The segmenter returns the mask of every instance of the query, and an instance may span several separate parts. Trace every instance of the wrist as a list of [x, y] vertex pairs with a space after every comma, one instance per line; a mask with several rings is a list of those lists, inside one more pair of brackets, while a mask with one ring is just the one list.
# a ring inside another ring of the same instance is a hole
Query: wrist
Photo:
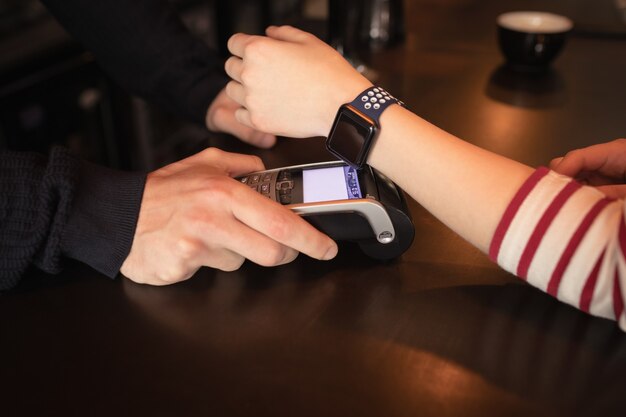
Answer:
[[403, 106], [404, 104], [382, 88], [377, 86], [370, 86], [358, 94], [353, 100], [340, 106], [337, 112], [328, 136], [326, 140], [326, 146], [327, 150], [356, 169], [362, 169], [368, 160], [370, 150], [379, 134], [381, 127], [380, 118], [387, 108], [396, 104]]
[[100, 272], [112, 278], [116, 276], [129, 253], [133, 242], [146, 180], [145, 174], [137, 172], [122, 172], [81, 161], [79, 167], [79, 181], [76, 187], [76, 193], [61, 242], [62, 251], [65, 256], [85, 263]]
[[333, 90], [329, 100], [324, 104], [325, 108], [324, 117], [323, 121], [320, 126], [319, 136], [327, 137], [337, 114], [338, 109], [344, 104], [349, 103], [361, 92], [374, 85], [368, 80], [359, 74], [358, 76]]

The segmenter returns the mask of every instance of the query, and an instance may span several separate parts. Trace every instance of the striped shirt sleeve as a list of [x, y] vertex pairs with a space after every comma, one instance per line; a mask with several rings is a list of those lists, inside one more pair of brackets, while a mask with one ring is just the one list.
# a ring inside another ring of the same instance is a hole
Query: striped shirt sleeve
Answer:
[[593, 187], [584, 186], [573, 180], [542, 167], [536, 170], [525, 182], [514, 197], [503, 215], [492, 239], [489, 252], [490, 258], [508, 271], [527, 281], [532, 285], [567, 303], [593, 315], [617, 320], [621, 329], [626, 331], [626, 316], [623, 311], [626, 292], [626, 227], [624, 223], [624, 200], [610, 199]]

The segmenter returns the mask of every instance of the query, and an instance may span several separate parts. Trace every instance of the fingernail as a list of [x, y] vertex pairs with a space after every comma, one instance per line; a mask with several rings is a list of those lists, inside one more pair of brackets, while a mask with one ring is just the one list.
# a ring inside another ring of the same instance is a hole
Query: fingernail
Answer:
[[338, 252], [338, 248], [337, 245], [332, 245], [334, 246], [331, 246], [322, 258], [322, 260], [328, 260], [332, 259], [336, 256]]

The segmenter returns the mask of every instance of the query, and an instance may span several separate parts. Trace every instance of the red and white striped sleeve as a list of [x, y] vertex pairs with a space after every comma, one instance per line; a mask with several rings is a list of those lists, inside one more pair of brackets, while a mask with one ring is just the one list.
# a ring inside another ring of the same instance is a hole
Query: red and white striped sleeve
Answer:
[[509, 204], [494, 234], [490, 247], [490, 257], [505, 269], [559, 299], [593, 315], [617, 320], [621, 329], [626, 331], [626, 316], [624, 312], [624, 301], [626, 297], [626, 229], [624, 222], [625, 200], [610, 199], [595, 188], [582, 185], [571, 178], [560, 175], [545, 168], [538, 168], [526, 181]]

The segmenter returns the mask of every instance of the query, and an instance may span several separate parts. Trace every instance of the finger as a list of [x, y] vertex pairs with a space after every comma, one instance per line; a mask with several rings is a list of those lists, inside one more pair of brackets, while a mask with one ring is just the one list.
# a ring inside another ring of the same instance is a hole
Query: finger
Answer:
[[234, 205], [232, 209], [235, 217], [245, 224], [267, 236], [271, 239], [314, 258], [327, 260], [333, 258], [337, 252], [337, 246], [333, 240], [319, 231], [299, 216], [286, 208], [249, 189], [245, 190], [241, 189], [247, 193], [237, 200], [240, 204]]
[[243, 68], [243, 62], [241, 58], [235, 56], [231, 56], [225, 63], [225, 70], [228, 76], [237, 82], [241, 83], [241, 75]]
[[550, 169], [554, 170], [558, 172], [557, 169], [558, 166], [563, 159], [563, 157], [559, 157], [552, 159], [549, 164]]
[[225, 91], [229, 98], [234, 101], [241, 106], [245, 106], [245, 98], [246, 94], [243, 85], [236, 81], [231, 81], [225, 86]]
[[602, 186], [595, 187], [609, 197], [617, 199], [622, 199], [626, 197], [626, 185], [606, 185]]
[[227, 246], [230, 251], [237, 253], [243, 257], [259, 265], [268, 267], [282, 265], [291, 262], [297, 258], [299, 252], [291, 247], [284, 245], [257, 231], [242, 223], [240, 227], [233, 227], [237, 238], [228, 240]]
[[254, 128], [251, 118], [250, 112], [246, 109], [242, 107], [242, 108], [237, 109], [235, 112], [235, 116], [238, 122], [244, 125]]
[[[155, 285], [161, 286], [183, 281], [188, 279], [194, 275], [201, 265], [193, 259], [193, 257], [187, 255], [194, 252], [190, 250], [195, 246], [193, 240], [185, 240], [181, 239], [176, 245], [171, 245], [167, 251], [159, 251], [157, 247], [156, 250], [148, 252], [144, 261], [138, 268], [127, 268], [121, 271], [126, 277], [137, 283]], [[155, 268], [150, 266], [159, 265]], [[155, 249], [154, 244], [151, 249]]]
[[578, 151], [572, 151], [567, 153], [564, 157], [556, 158], [551, 161], [550, 167], [556, 172], [560, 174], [572, 177], [575, 177], [583, 171], [589, 170], [584, 154]]
[[236, 33], [230, 37], [227, 43], [228, 50], [234, 55], [238, 57], [243, 58], [245, 50], [246, 45], [254, 38], [258, 36], [241, 33]]
[[556, 171], [564, 175], [574, 177], [582, 171], [593, 171], [602, 166], [605, 160], [601, 162], [597, 160], [589, 160], [588, 155], [582, 154], [584, 153], [574, 151], [568, 154], [561, 160], [556, 168]]
[[246, 259], [243, 255], [223, 247], [221, 250], [211, 252], [204, 260], [200, 260], [200, 265], [224, 271], [234, 271], [240, 268]]
[[266, 34], [270, 37], [279, 40], [291, 42], [303, 42], [309, 39], [312, 35], [308, 33], [289, 25], [282, 26], [269, 26], [266, 30]]
[[276, 145], [277, 139], [275, 135], [263, 132], [255, 129], [247, 128], [245, 126], [240, 124], [242, 130], [247, 129], [247, 132], [240, 135], [235, 135], [243, 141], [257, 147], [264, 149], [269, 149]]
[[216, 128], [223, 132], [228, 133], [251, 145], [261, 148], [266, 149], [273, 147], [276, 143], [276, 136], [271, 134], [265, 133], [247, 126], [239, 122], [235, 116], [235, 110], [228, 108], [218, 108], [215, 112]]
[[[205, 266], [226, 271], [232, 271], [237, 269], [242, 265], [245, 260], [243, 256], [222, 246], [216, 246], [215, 233], [202, 233], [201, 227], [194, 229], [198, 235], [196, 239], [180, 239], [177, 243], [171, 250], [175, 258], [175, 262], [168, 263], [174, 266], [161, 279], [164, 283], [171, 282], [175, 282], [190, 278], [200, 267]], [[217, 242], [221, 242], [229, 237], [218, 239]]]
[[619, 141], [610, 142], [594, 145], [584, 148], [571, 151], [566, 154], [556, 167], [556, 171], [565, 175], [574, 176], [583, 171], [597, 171], [605, 175], [619, 178], [623, 178], [624, 170], [624, 160], [626, 156]]
[[251, 172], [264, 170], [265, 168], [261, 159], [254, 155], [248, 155], [223, 151], [217, 148], [208, 148], [189, 158], [195, 158], [200, 162], [207, 165], [216, 167], [222, 170], [232, 177], [242, 175]]
[[[249, 260], [263, 266], [276, 266], [293, 261], [298, 255], [297, 251], [274, 240], [254, 228], [235, 219], [231, 219], [228, 224], [224, 224], [217, 230], [213, 230], [212, 233], [201, 233], [206, 242], [207, 247], [213, 246], [215, 241], [220, 242], [223, 246], [219, 252], [220, 256], [224, 253], [229, 253]], [[225, 270], [232, 270], [240, 267], [227, 262], [220, 261], [220, 269]], [[252, 190], [246, 190], [258, 197], [265, 204], [272, 203], [266, 197], [262, 197]], [[205, 261], [207, 265], [217, 265], [216, 261], [213, 260], [214, 255], [210, 254]], [[275, 208], [282, 208], [279, 205]]]

